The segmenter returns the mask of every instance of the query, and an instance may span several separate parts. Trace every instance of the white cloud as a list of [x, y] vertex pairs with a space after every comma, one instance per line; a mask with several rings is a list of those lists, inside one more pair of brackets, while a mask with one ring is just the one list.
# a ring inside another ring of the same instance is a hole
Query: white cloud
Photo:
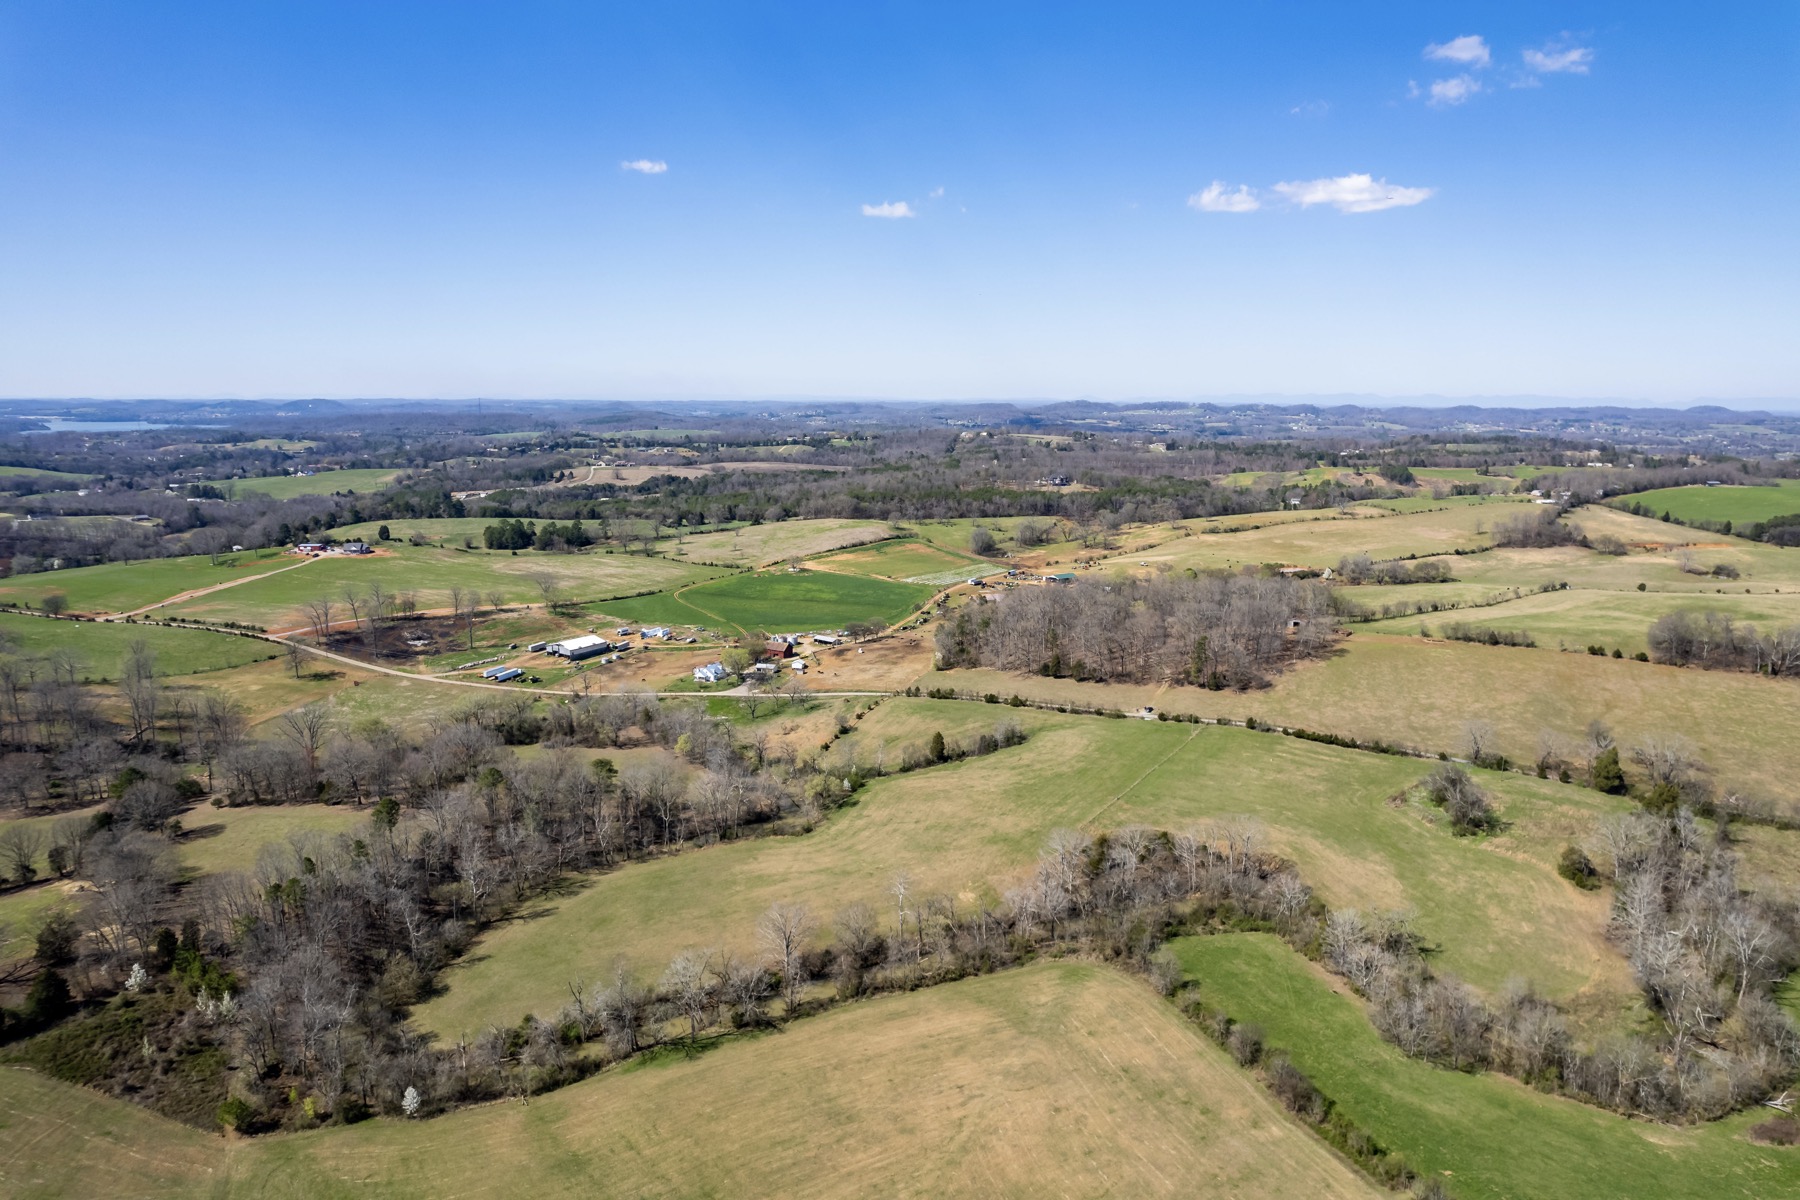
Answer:
[[1476, 93], [1482, 90], [1482, 84], [1472, 76], [1465, 73], [1451, 78], [1434, 81], [1430, 85], [1428, 103], [1435, 106], [1451, 106], [1460, 105]]
[[934, 199], [939, 199], [943, 197], [945, 193], [944, 187], [940, 185], [933, 189], [929, 194], [929, 198]]
[[1528, 69], [1535, 73], [1560, 73], [1587, 74], [1594, 58], [1593, 48], [1579, 46], [1561, 47], [1551, 45], [1540, 49], [1528, 49], [1523, 52], [1523, 59]]
[[1309, 118], [1324, 117], [1329, 113], [1330, 103], [1322, 100], [1316, 100], [1297, 105], [1290, 109], [1290, 115]]
[[888, 219], [912, 218], [918, 215], [906, 200], [899, 202], [885, 202], [878, 205], [862, 204], [861, 211], [864, 216]]
[[1402, 187], [1388, 184], [1386, 180], [1376, 180], [1365, 173], [1325, 179], [1276, 183], [1273, 190], [1291, 202], [1304, 208], [1326, 203], [1345, 213], [1362, 213], [1416, 205], [1429, 198], [1436, 190], [1432, 188]]
[[664, 174], [669, 168], [665, 161], [657, 160], [639, 159], [620, 162], [621, 169], [649, 175]]
[[1479, 69], [1488, 66], [1491, 61], [1491, 50], [1481, 35], [1463, 35], [1441, 44], [1428, 44], [1423, 53], [1427, 60], [1456, 62]]
[[1201, 191], [1189, 196], [1187, 202], [1190, 207], [1202, 212], [1243, 213], [1256, 211], [1261, 203], [1247, 185], [1240, 185], [1234, 190], [1228, 191], [1225, 183], [1216, 180]]

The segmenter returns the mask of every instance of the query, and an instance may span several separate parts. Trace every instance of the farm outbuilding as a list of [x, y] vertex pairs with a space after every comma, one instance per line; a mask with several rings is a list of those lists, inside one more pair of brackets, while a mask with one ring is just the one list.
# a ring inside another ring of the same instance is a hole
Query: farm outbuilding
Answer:
[[548, 644], [544, 648], [546, 653], [563, 657], [571, 661], [579, 661], [605, 652], [612, 645], [607, 640], [596, 635], [583, 635]]

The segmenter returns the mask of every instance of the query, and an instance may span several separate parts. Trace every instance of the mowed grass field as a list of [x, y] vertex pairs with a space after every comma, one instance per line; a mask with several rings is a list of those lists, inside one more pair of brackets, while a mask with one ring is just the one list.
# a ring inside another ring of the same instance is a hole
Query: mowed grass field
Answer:
[[1542, 649], [1491, 647], [1358, 631], [1328, 660], [1301, 665], [1276, 678], [1270, 689], [1241, 693], [1174, 687], [1088, 684], [982, 670], [927, 673], [919, 682], [923, 687], [944, 686], [1052, 701], [1128, 709], [1150, 703], [1174, 713], [1257, 718], [1366, 739], [1387, 739], [1428, 751], [1460, 753], [1469, 721], [1492, 725], [1500, 751], [1518, 762], [1535, 763], [1545, 732], [1572, 748], [1595, 718], [1607, 723], [1626, 747], [1649, 736], [1681, 735], [1694, 743], [1719, 786], [1774, 797], [1788, 797], [1800, 772], [1800, 746], [1789, 736], [1800, 697], [1800, 680], [1664, 666]]
[[741, 631], [793, 632], [838, 628], [855, 621], [876, 621], [889, 624], [903, 620], [935, 593], [935, 586], [825, 571], [783, 571], [738, 575], [669, 592], [608, 602], [600, 606], [604, 615], [631, 622], [697, 625]]
[[1747, 525], [1774, 517], [1800, 513], [1800, 480], [1779, 480], [1774, 487], [1752, 486], [1688, 486], [1653, 490], [1629, 495], [1612, 502], [1618, 505], [1643, 504], [1658, 513], [1666, 512], [1683, 521], [1732, 522], [1734, 526]]
[[206, 874], [252, 871], [265, 845], [292, 844], [359, 831], [368, 823], [368, 809], [349, 805], [306, 804], [302, 805], [214, 808], [204, 803], [186, 811], [180, 818], [184, 830], [176, 845], [177, 858], [190, 879]]
[[1767, 631], [1800, 623], [1800, 588], [1785, 594], [1750, 594], [1729, 587], [1706, 593], [1653, 593], [1571, 590], [1526, 595], [1505, 603], [1477, 608], [1386, 619], [1355, 626], [1360, 631], [1400, 634], [1427, 631], [1440, 635], [1447, 626], [1460, 623], [1483, 629], [1528, 632], [1541, 648], [1582, 651], [1593, 643], [1631, 655], [1648, 649], [1647, 630], [1655, 619], [1672, 612], [1716, 612]]
[[223, 555], [216, 566], [206, 554], [106, 564], [16, 576], [0, 580], [0, 600], [37, 607], [46, 595], [56, 592], [67, 597], [69, 610], [78, 613], [114, 613], [134, 610], [191, 591], [249, 578], [294, 565], [301, 560], [270, 551]]
[[394, 481], [401, 472], [395, 469], [351, 469], [332, 471], [323, 471], [311, 476], [287, 475], [205, 481], [228, 495], [238, 495], [254, 492], [279, 500], [311, 495], [330, 495], [341, 492], [368, 493], [378, 491]]
[[756, 1039], [731, 1042], [698, 1058], [603, 1074], [520, 1104], [490, 1104], [425, 1121], [378, 1119], [353, 1126], [227, 1143], [86, 1091], [23, 1073], [0, 1074], [0, 1190], [23, 1198], [210, 1194], [217, 1197], [670, 1196], [1268, 1197], [1374, 1198], [1383, 1194], [1283, 1113], [1272, 1098], [1144, 985], [1095, 964], [1047, 963], [844, 1007]]
[[1428, 772], [1431, 763], [1350, 751], [1245, 730], [1071, 716], [959, 702], [894, 699], [882, 703], [853, 734], [857, 759], [893, 763], [906, 742], [923, 743], [933, 730], [968, 738], [1010, 718], [1034, 731], [1029, 743], [988, 756], [878, 780], [810, 835], [730, 842], [616, 870], [491, 932], [444, 978], [448, 991], [415, 1012], [418, 1023], [450, 1038], [559, 1008], [570, 979], [597, 979], [618, 955], [650, 977], [686, 945], [723, 945], [754, 954], [754, 922], [775, 901], [804, 902], [823, 917], [856, 901], [884, 910], [892, 878], [908, 872], [918, 893], [997, 900], [1034, 863], [1052, 830], [1103, 830], [1138, 824], [1176, 830], [1224, 816], [1250, 815], [1264, 824], [1268, 846], [1295, 859], [1304, 874], [1333, 904], [1371, 909], [1414, 908], [1444, 967], [1487, 989], [1518, 973], [1599, 1013], [1616, 1010], [1630, 990], [1622, 960], [1605, 944], [1606, 902], [1557, 878], [1553, 863], [1565, 844], [1623, 803], [1574, 787], [1482, 772], [1511, 828], [1491, 840], [1456, 838], [1417, 805], [1388, 803]]
[[1005, 567], [969, 554], [959, 553], [918, 539], [895, 539], [811, 559], [812, 565], [823, 569], [851, 574], [943, 585], [971, 577], [1001, 572]]
[[0, 612], [0, 653], [40, 659], [58, 648], [72, 653], [79, 665], [77, 677], [83, 681], [118, 680], [133, 643], [142, 640], [153, 651], [158, 675], [183, 675], [232, 668], [278, 656], [279, 648], [263, 641], [222, 633], [150, 625], [57, 620]]
[[1695, 1197], [1759, 1198], [1800, 1194], [1800, 1155], [1790, 1149], [1753, 1145], [1744, 1136], [1746, 1128], [1771, 1114], [1754, 1110], [1713, 1124], [1682, 1128], [1626, 1118], [1569, 1100], [1542, 1094], [1502, 1076], [1455, 1073], [1407, 1058], [1380, 1039], [1356, 1000], [1272, 935], [1237, 934], [1178, 940], [1173, 947], [1204, 1001], [1241, 1021], [1262, 1025], [1269, 1047], [1282, 1049], [1351, 1118], [1383, 1145], [1401, 1151], [1421, 1175], [1439, 1178], [1458, 1200], [1688, 1200]]
[[1371, 508], [1357, 509], [1342, 517], [1268, 525], [1239, 532], [1224, 532], [1186, 538], [1144, 551], [1140, 557], [1154, 567], [1166, 562], [1171, 568], [1226, 569], [1269, 563], [1333, 568], [1345, 556], [1365, 552], [1375, 559], [1446, 553], [1490, 546], [1492, 525], [1527, 509], [1517, 500], [1509, 497], [1475, 498], [1439, 502], [1428, 511], [1382, 515], [1359, 515], [1384, 511]]
[[165, 610], [168, 616], [246, 622], [272, 628], [295, 627], [303, 622], [302, 606], [320, 596], [338, 598], [346, 588], [361, 592], [377, 580], [391, 595], [405, 590], [414, 593], [422, 610], [448, 607], [451, 587], [477, 590], [484, 598], [497, 591], [507, 604], [541, 604], [543, 597], [533, 577], [542, 573], [556, 580], [568, 600], [589, 601], [684, 584], [718, 575], [718, 569], [675, 562], [659, 556], [596, 553], [570, 554], [488, 552], [430, 547], [400, 546], [372, 556], [328, 556], [309, 561], [302, 569], [189, 600]]
[[750, 525], [728, 530], [664, 538], [656, 544], [660, 553], [693, 561], [753, 567], [800, 559], [842, 548], [877, 541], [889, 536], [889, 527], [883, 522], [852, 519], [804, 519]]

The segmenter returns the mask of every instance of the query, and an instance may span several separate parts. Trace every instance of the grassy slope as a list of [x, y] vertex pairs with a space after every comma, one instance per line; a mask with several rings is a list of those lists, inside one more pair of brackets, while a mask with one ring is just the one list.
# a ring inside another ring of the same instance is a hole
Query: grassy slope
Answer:
[[276, 554], [245, 553], [221, 557], [219, 565], [213, 565], [209, 556], [201, 555], [108, 564], [19, 576], [0, 580], [0, 600], [35, 605], [48, 593], [61, 593], [68, 598], [70, 611], [86, 613], [107, 613], [127, 611], [161, 601], [184, 592], [251, 577], [294, 564], [297, 559]]
[[393, 481], [400, 472], [394, 469], [354, 469], [335, 471], [323, 471], [310, 477], [289, 475], [207, 481], [228, 495], [236, 495], [255, 492], [280, 500], [310, 495], [327, 495], [350, 491], [366, 493], [378, 491]]
[[228, 1145], [84, 1092], [33, 1077], [13, 1077], [0, 1092], [0, 1139], [30, 1154], [0, 1152], [0, 1181], [21, 1196], [190, 1193], [204, 1186], [219, 1196], [665, 1196], [786, 1195], [1111, 1196], [1122, 1195], [1375, 1197], [1375, 1189], [1282, 1114], [1269, 1097], [1141, 985], [1097, 966], [1064, 963], [1044, 965], [850, 1006], [758, 1039], [729, 1044], [697, 1059], [601, 1076], [533, 1100], [530, 1105], [490, 1105], [419, 1123], [389, 1120]]
[[763, 629], [772, 632], [789, 632], [840, 627], [854, 621], [874, 620], [890, 623], [903, 619], [934, 593], [933, 586], [823, 571], [740, 575], [685, 589], [679, 595], [669, 592], [606, 603], [603, 612], [626, 621], [705, 625], [712, 628]]
[[1800, 590], [1781, 594], [1744, 594], [1742, 587], [1725, 587], [1706, 593], [1652, 593], [1570, 590], [1528, 595], [1507, 603], [1480, 608], [1393, 618], [1355, 627], [1362, 631], [1402, 634], [1426, 630], [1439, 634], [1448, 624], [1463, 623], [1483, 629], [1527, 631], [1543, 648], [1581, 650], [1591, 643], [1621, 649], [1627, 656], [1648, 649], [1648, 629], [1656, 618], [1675, 611], [1715, 611], [1766, 630], [1800, 623]]
[[768, 523], [724, 531], [665, 538], [658, 543], [659, 552], [696, 562], [724, 563], [742, 566], [760, 566], [874, 541], [888, 536], [888, 526], [883, 522], [847, 519], [813, 519]]
[[1800, 694], [1798, 681], [1596, 658], [1582, 653], [1490, 647], [1357, 632], [1334, 658], [1293, 668], [1266, 690], [1239, 694], [1180, 687], [1094, 685], [983, 670], [928, 673], [921, 686], [946, 686], [1054, 701], [1131, 708], [1148, 702], [1172, 712], [1241, 719], [1246, 715], [1363, 738], [1397, 741], [1430, 751], [1460, 752], [1468, 722], [1479, 719], [1495, 727], [1500, 751], [1522, 762], [1536, 761], [1540, 735], [1550, 733], [1569, 746], [1581, 739], [1590, 720], [1604, 720], [1627, 746], [1649, 735], [1683, 735], [1695, 744], [1720, 785], [1775, 796], [1787, 795], [1800, 770], [1800, 747], [1787, 735]]
[[170, 608], [170, 616], [242, 621], [274, 627], [300, 624], [303, 604], [322, 595], [337, 597], [346, 586], [360, 590], [377, 580], [390, 592], [414, 591], [422, 608], [448, 607], [450, 587], [474, 588], [483, 594], [498, 590], [509, 604], [541, 603], [541, 594], [532, 576], [541, 572], [555, 577], [571, 600], [596, 600], [655, 588], [674, 586], [715, 575], [716, 571], [651, 556], [595, 553], [575, 555], [470, 551], [392, 546], [392, 553], [367, 557], [326, 557], [298, 570], [185, 602]]
[[919, 539], [896, 539], [832, 554], [812, 560], [818, 567], [845, 573], [899, 580], [927, 577], [930, 582], [941, 576], [962, 577], [993, 572], [1003, 569], [992, 562], [968, 554], [952, 551]]
[[[1147, 552], [1142, 556], [1153, 565], [1165, 562], [1175, 568], [1217, 569], [1272, 562], [1323, 567], [1335, 566], [1343, 556], [1363, 551], [1378, 559], [1413, 554], [1439, 554], [1491, 545], [1488, 533], [1495, 522], [1525, 510], [1516, 500], [1499, 497], [1479, 502], [1449, 503], [1426, 511], [1383, 516], [1353, 515], [1381, 510], [1352, 510], [1352, 515], [1320, 520], [1270, 524], [1246, 531], [1195, 536]], [[1262, 514], [1241, 519], [1247, 524]]]
[[1725, 486], [1714, 488], [1695, 486], [1660, 489], [1626, 496], [1614, 502], [1621, 504], [1642, 503], [1658, 513], [1666, 512], [1684, 521], [1731, 521], [1736, 526], [1800, 512], [1800, 480], [1780, 480], [1777, 487]]
[[182, 814], [183, 834], [177, 846], [177, 857], [188, 876], [234, 871], [249, 872], [254, 868], [263, 846], [307, 838], [357, 832], [367, 824], [368, 809], [320, 804], [216, 809], [203, 804]]
[[920, 892], [944, 892], [964, 904], [1005, 891], [1057, 828], [1112, 828], [1135, 823], [1178, 829], [1213, 817], [1252, 813], [1333, 903], [1371, 908], [1414, 907], [1425, 934], [1443, 945], [1443, 964], [1480, 986], [1495, 987], [1511, 974], [1527, 974], [1558, 995], [1586, 994], [1596, 1009], [1614, 1008], [1629, 988], [1603, 938], [1604, 904], [1558, 880], [1552, 866], [1563, 845], [1612, 803], [1580, 789], [1489, 775], [1512, 830], [1488, 842], [1454, 838], [1413, 807], [1391, 807], [1386, 799], [1427, 772], [1428, 763], [1347, 751], [1249, 731], [1072, 717], [947, 702], [889, 700], [862, 723], [860, 757], [872, 762], [878, 747], [924, 740], [934, 728], [965, 738], [1008, 716], [1037, 731], [1027, 745], [983, 758], [877, 781], [851, 806], [810, 835], [728, 843], [624, 868], [534, 907], [529, 914], [486, 935], [470, 959], [447, 975], [448, 991], [417, 1013], [420, 1024], [451, 1036], [560, 1006], [570, 979], [596, 979], [618, 954], [650, 973], [686, 944], [724, 944], [751, 951], [755, 919], [775, 901], [803, 901], [822, 916], [857, 900], [887, 910], [886, 890], [896, 873], [908, 872]]
[[0, 612], [0, 645], [6, 652], [38, 658], [59, 647], [74, 652], [80, 663], [80, 678], [118, 680], [132, 643], [141, 639], [155, 652], [158, 674], [181, 675], [225, 669], [274, 657], [281, 651], [269, 643], [228, 634], [156, 626], [59, 621]]
[[1740, 1135], [1758, 1116], [1748, 1115], [1696, 1129], [1635, 1122], [1568, 1100], [1545, 1096], [1500, 1076], [1458, 1074], [1408, 1059], [1378, 1038], [1359, 1005], [1278, 940], [1268, 935], [1228, 935], [1177, 941], [1177, 953], [1209, 1004], [1264, 1027], [1269, 1046], [1282, 1048], [1348, 1114], [1385, 1145], [1401, 1150], [1420, 1172], [1439, 1175], [1459, 1200], [1632, 1198], [1757, 1197], [1800, 1194], [1800, 1153], [1750, 1144]]

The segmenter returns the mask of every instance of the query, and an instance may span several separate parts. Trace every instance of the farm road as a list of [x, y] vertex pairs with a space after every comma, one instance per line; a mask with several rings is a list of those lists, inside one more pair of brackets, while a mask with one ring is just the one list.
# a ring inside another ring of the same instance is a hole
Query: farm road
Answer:
[[128, 612], [117, 613], [102, 619], [111, 622], [115, 622], [147, 613], [159, 608], [180, 603], [254, 581], [268, 578], [274, 575], [301, 568], [316, 560], [309, 556], [289, 566], [277, 568], [273, 570], [188, 591], [166, 599]]

